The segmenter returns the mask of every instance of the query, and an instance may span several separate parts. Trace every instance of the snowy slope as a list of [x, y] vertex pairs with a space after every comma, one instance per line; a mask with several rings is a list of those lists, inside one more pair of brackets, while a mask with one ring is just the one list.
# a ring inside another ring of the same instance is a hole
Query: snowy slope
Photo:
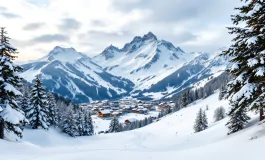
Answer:
[[[198, 159], [209, 160], [228, 160], [232, 159], [239, 160], [261, 159], [264, 157], [265, 129], [265, 124], [261, 125], [257, 125], [257, 119], [256, 115], [251, 115], [253, 119], [247, 128], [230, 136], [226, 135], [227, 129], [225, 126], [228, 118], [213, 124], [213, 110], [221, 105], [228, 109], [228, 101], [218, 101], [218, 92], [206, 99], [198, 101], [194, 104], [190, 105], [186, 108], [166, 117], [161, 120], [150, 125], [137, 130], [111, 134], [103, 134], [90, 137], [84, 137], [72, 138], [53, 129], [49, 131], [25, 129], [24, 138], [21, 142], [17, 143], [0, 140], [0, 151], [1, 149], [0, 159], [15, 160], [58, 160], [62, 159], [67, 160], [84, 160], [88, 159], [99, 160], [109, 159], [122, 160], [147, 160], [145, 159], [160, 160], [164, 159], [171, 160], [181, 159], [190, 160]], [[210, 105], [207, 114], [210, 125], [208, 129], [199, 133], [193, 134], [193, 124], [196, 114], [201, 106], [204, 110], [206, 105]], [[250, 141], [251, 137], [257, 137], [258, 138]]]
[[148, 88], [153, 84], [155, 84], [159, 81], [171, 74], [179, 68], [185, 63], [188, 62], [197, 55], [183, 52], [179, 47], [176, 47], [171, 43], [164, 40], [158, 40], [156, 36], [150, 32], [142, 37], [136, 36], [131, 42], [126, 44], [122, 49], [118, 49], [118, 48], [112, 45], [108, 47], [99, 55], [94, 57], [93, 61], [102, 66], [105, 70], [114, 75], [121, 76], [125, 78], [130, 79], [135, 85], [134, 90], [142, 90]]
[[96, 64], [87, 56], [79, 52], [72, 48], [63, 48], [57, 46], [46, 56], [35, 61], [31, 63], [22, 65], [25, 69], [21, 76], [31, 83], [35, 76], [35, 75], [39, 74], [43, 80], [43, 84], [51, 91], [59, 94], [76, 102], [87, 102], [96, 99], [96, 100], [108, 98], [108, 99], [121, 97], [124, 94], [132, 90], [133, 84], [132, 82], [126, 79], [120, 77], [114, 76], [104, 71], [101, 67]]

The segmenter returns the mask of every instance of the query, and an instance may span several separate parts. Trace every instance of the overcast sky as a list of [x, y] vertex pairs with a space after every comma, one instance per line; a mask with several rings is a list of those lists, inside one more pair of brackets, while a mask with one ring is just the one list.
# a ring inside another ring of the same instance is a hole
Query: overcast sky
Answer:
[[227, 32], [226, 27], [231, 26], [230, 15], [234, 13], [233, 8], [240, 4], [240, 0], [1, 0], [0, 7], [0, 26], [6, 27], [12, 40], [11, 42], [14, 47], [18, 48], [20, 61], [36, 59], [45, 55], [56, 46], [71, 47], [92, 57], [93, 56], [100, 53], [106, 47], [111, 44], [121, 48], [127, 42], [131, 41], [134, 36], [141, 36], [150, 31], [154, 33], [159, 39], [163, 39], [171, 42], [176, 46], [181, 47], [185, 52], [199, 51], [212, 52], [221, 47], [229, 46], [231, 42], [231, 37]]

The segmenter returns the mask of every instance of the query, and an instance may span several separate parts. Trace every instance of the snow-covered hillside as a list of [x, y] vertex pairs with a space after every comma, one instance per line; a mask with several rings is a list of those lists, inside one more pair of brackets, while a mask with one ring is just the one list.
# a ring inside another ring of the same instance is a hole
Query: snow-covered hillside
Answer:
[[96, 100], [108, 98], [116, 98], [120, 97], [128, 92], [132, 90], [133, 84], [132, 82], [126, 79], [120, 77], [114, 76], [104, 71], [101, 67], [96, 64], [87, 56], [77, 51], [73, 48], [63, 48], [57, 46], [46, 56], [35, 61], [31, 63], [23, 65], [24, 71], [21, 76], [31, 83], [35, 76], [35, 75], [40, 74], [44, 85], [47, 89], [51, 91], [59, 94], [76, 102], [87, 102], [96, 99]]
[[166, 77], [171, 74], [179, 68], [185, 63], [193, 59], [197, 55], [189, 53], [186, 53], [178, 47], [176, 47], [171, 43], [164, 40], [158, 40], [156, 36], [150, 32], [142, 37], [138, 36], [134, 38], [131, 42], [126, 44], [122, 49], [118, 49], [118, 48], [112, 45], [108, 47], [99, 55], [93, 58], [93, 61], [102, 66], [107, 71], [114, 75], [118, 75], [131, 80], [135, 85], [134, 90], [142, 90], [148, 88], [153, 84], [155, 84]]
[[[164, 159], [171, 160], [181, 159], [190, 160], [198, 159], [209, 160], [228, 160], [233, 159], [238, 160], [261, 159], [264, 157], [265, 131], [265, 124], [258, 125], [258, 120], [256, 115], [251, 115], [252, 120], [247, 128], [234, 134], [228, 136], [226, 126], [227, 118], [213, 124], [213, 115], [214, 111], [217, 107], [222, 106], [227, 109], [228, 107], [228, 101], [218, 101], [218, 92], [204, 100], [200, 100], [184, 109], [163, 118], [159, 121], [145, 127], [136, 130], [119, 133], [95, 135], [97, 136], [72, 138], [57, 131], [51, 128], [49, 131], [37, 130], [32, 130], [26, 129], [24, 132], [24, 139], [20, 142], [11, 142], [0, 140], [0, 151], [1, 149], [0, 159], [4, 159], [9, 160], [13, 159], [26, 160], [58, 160], [62, 159], [67, 160], [83, 160], [87, 159], [100, 160], [108, 159], [123, 160], [123, 159], [130, 160], [147, 160], [145, 159], [160, 160]], [[201, 108], [205, 109], [207, 104], [210, 109], [206, 112], [210, 126], [208, 129], [198, 133], [193, 133], [193, 126], [197, 111]]]

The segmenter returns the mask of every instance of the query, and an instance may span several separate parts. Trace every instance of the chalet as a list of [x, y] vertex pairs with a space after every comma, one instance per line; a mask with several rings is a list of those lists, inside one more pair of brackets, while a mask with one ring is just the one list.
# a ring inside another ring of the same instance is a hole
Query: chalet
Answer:
[[148, 109], [146, 108], [139, 108], [138, 110], [137, 108], [137, 113], [142, 114], [147, 114], [148, 113]]
[[109, 117], [111, 114], [111, 110], [106, 109], [104, 110], [99, 110], [98, 112], [98, 116], [101, 117]]
[[167, 104], [165, 103], [160, 103], [158, 106], [158, 110], [161, 110], [159, 111], [164, 110], [165, 110], [171, 107]]
[[124, 124], [125, 123], [126, 124], [130, 124], [137, 121], [137, 119], [133, 118], [125, 120]]

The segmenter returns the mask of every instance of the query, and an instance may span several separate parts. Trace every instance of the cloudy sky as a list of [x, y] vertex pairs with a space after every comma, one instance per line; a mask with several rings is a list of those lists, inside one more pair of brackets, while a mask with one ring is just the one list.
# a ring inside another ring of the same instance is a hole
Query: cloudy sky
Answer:
[[93, 56], [101, 52], [106, 47], [111, 44], [121, 47], [135, 36], [141, 36], [150, 31], [154, 33], [159, 39], [163, 39], [172, 42], [175, 46], [180, 46], [183, 50], [188, 52], [195, 51], [201, 51], [212, 52], [221, 47], [230, 45], [231, 36], [227, 32], [226, 27], [231, 26], [230, 15], [234, 13], [233, 8], [240, 4], [240, 0], [1, 0], [0, 7], [0, 26], [6, 27], [9, 35], [12, 39], [11, 44], [20, 50], [19, 59], [21, 61], [36, 59], [45, 55], [56, 46], [73, 47], [89, 56]]

